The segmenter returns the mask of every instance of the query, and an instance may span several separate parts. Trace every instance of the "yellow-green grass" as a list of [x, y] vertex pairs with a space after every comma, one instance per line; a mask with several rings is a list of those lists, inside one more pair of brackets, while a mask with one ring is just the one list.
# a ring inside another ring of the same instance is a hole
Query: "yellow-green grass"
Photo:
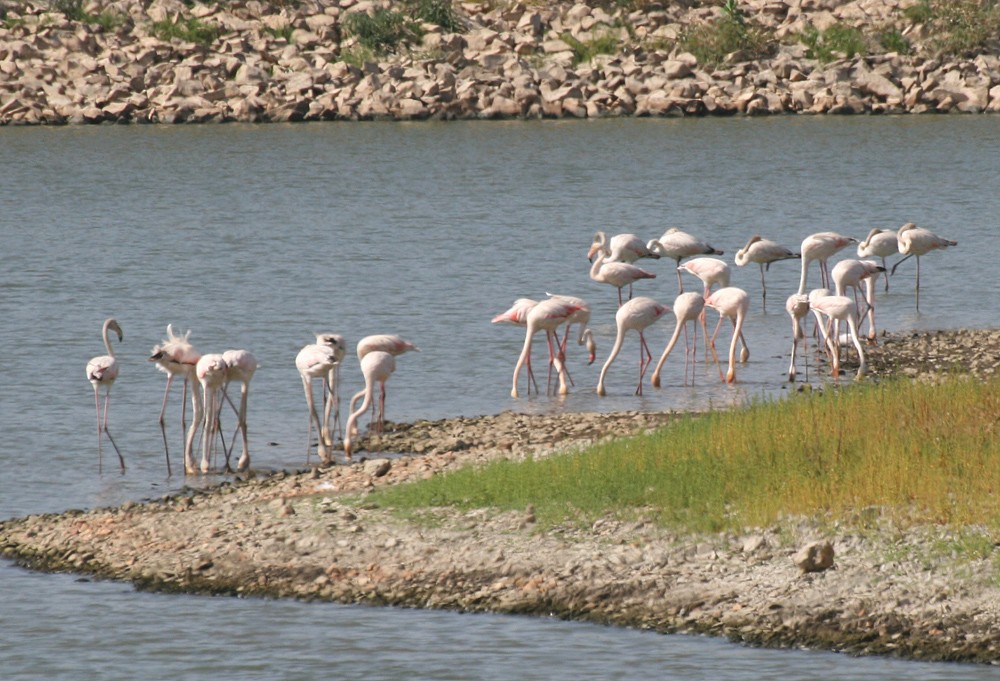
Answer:
[[503, 460], [482, 467], [463, 469], [422, 482], [386, 489], [373, 496], [379, 505], [406, 510], [433, 507], [520, 509], [533, 505], [538, 521], [546, 525], [576, 520], [585, 522], [610, 514], [625, 517], [641, 515], [678, 529], [713, 531], [770, 526], [789, 516], [818, 518], [827, 522], [850, 519], [858, 510], [878, 509], [879, 513], [902, 523], [923, 522], [1000, 526], [997, 497], [1000, 487], [1000, 381], [981, 382], [954, 377], [936, 385], [902, 381], [827, 390], [684, 419], [649, 434], [612, 441], [584, 450], [519, 462]]

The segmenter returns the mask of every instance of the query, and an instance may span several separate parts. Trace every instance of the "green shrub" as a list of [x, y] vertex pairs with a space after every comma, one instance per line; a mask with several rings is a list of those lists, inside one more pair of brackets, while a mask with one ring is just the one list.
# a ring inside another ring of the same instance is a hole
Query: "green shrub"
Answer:
[[402, 45], [419, 40], [422, 36], [422, 32], [418, 24], [397, 11], [377, 8], [372, 15], [362, 12], [349, 13], [343, 21], [347, 34], [355, 36], [360, 44], [377, 54], [398, 50]]
[[414, 16], [420, 20], [440, 26], [445, 31], [451, 33], [459, 31], [461, 27], [456, 14], [451, 0], [413, 0], [412, 4]]
[[155, 22], [152, 28], [154, 35], [161, 40], [168, 41], [176, 38], [184, 41], [207, 45], [211, 44], [220, 34], [220, 29], [216, 26], [206, 25], [196, 18], [192, 17], [187, 19], [181, 19], [176, 22], [166, 20]]
[[941, 53], [954, 55], [971, 55], [982, 50], [992, 41], [996, 41], [1000, 30], [1000, 7], [991, 0], [937, 0], [931, 4], [933, 15], [932, 26], [936, 27], [934, 45]]
[[50, 7], [55, 11], [62, 13], [69, 21], [81, 21], [86, 14], [83, 7], [83, 0], [53, 0]]
[[286, 42], [291, 42], [291, 37], [294, 30], [294, 27], [290, 25], [286, 25], [279, 28], [273, 28], [269, 27], [265, 28], [265, 31], [275, 38], [282, 38], [286, 40]]
[[767, 32], [750, 24], [735, 7], [726, 5], [724, 9], [724, 15], [712, 22], [695, 26], [684, 32], [680, 40], [680, 47], [696, 57], [701, 65], [715, 65], [723, 63], [730, 54], [737, 53], [740, 60], [753, 60], [767, 56], [771, 50], [773, 41]]
[[559, 36], [563, 41], [570, 46], [574, 54], [573, 65], [589, 62], [595, 56], [599, 54], [615, 54], [622, 47], [617, 35], [606, 33], [586, 42], [581, 41], [569, 34]]
[[839, 23], [831, 26], [822, 32], [810, 25], [800, 36], [800, 40], [807, 46], [807, 56], [824, 63], [839, 58], [852, 58], [860, 54], [866, 54], [868, 50], [867, 41], [859, 29]]
[[930, 0], [921, 0], [917, 4], [909, 6], [903, 10], [903, 15], [911, 22], [919, 24], [924, 24], [930, 22], [934, 15]]
[[892, 29], [881, 32], [878, 36], [879, 45], [887, 51], [902, 54], [909, 54], [911, 50], [911, 45], [905, 36], [895, 29]]

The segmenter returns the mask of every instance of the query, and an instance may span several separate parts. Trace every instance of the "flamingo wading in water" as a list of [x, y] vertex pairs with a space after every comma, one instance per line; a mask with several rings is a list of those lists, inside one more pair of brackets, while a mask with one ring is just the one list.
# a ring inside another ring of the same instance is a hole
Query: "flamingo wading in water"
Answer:
[[[222, 356], [226, 364], [225, 381], [223, 388], [224, 394], [228, 393], [228, 385], [235, 380], [241, 384], [240, 406], [236, 411], [238, 419], [237, 430], [242, 436], [243, 449], [236, 470], [241, 472], [249, 468], [250, 458], [248, 447], [247, 420], [247, 413], [249, 386], [251, 380], [259, 365], [254, 355], [245, 349], [235, 349], [225, 351]], [[234, 440], [226, 454], [226, 470], [230, 472], [229, 455]]]
[[895, 263], [890, 274], [894, 274], [897, 267], [911, 256], [916, 256], [916, 307], [919, 312], [920, 266], [920, 257], [933, 250], [942, 249], [957, 245], [957, 241], [951, 240], [940, 236], [927, 229], [918, 227], [913, 223], [908, 223], [900, 227], [897, 233], [898, 246], [899, 252], [905, 256]]
[[590, 278], [596, 282], [609, 284], [617, 288], [619, 308], [622, 304], [622, 288], [627, 285], [631, 287], [634, 282], [643, 279], [654, 279], [656, 275], [637, 266], [628, 263], [608, 261], [604, 251], [598, 251], [590, 269]]
[[660, 255], [655, 248], [656, 244], [655, 239], [644, 243], [641, 238], [634, 234], [618, 234], [612, 237], [609, 241], [604, 231], [598, 231], [595, 235], [588, 254], [588, 259], [592, 259], [595, 253], [602, 251], [606, 254], [608, 262], [618, 262], [633, 263], [637, 260], [644, 258], [659, 259]]
[[[681, 262], [684, 258], [699, 255], [723, 255], [724, 251], [716, 249], [711, 245], [700, 239], [675, 227], [671, 227], [653, 245], [655, 251], [661, 255], [675, 260], [677, 267], [680, 267]], [[683, 292], [683, 284], [679, 270], [677, 273], [679, 292]]]
[[[123, 339], [123, 333], [116, 319], [110, 318], [104, 321], [102, 329], [102, 336], [107, 354], [92, 358], [86, 365], [86, 375], [94, 389], [99, 456], [99, 473], [102, 472], [102, 432], [107, 434], [119, 458], [121, 471], [125, 471], [124, 460], [107, 426], [110, 390], [119, 373], [118, 364], [109, 337], [109, 332], [114, 331], [117, 335], [120, 343]], [[101, 409], [99, 392], [103, 388], [104, 398], [103, 419]]]
[[[569, 317], [579, 310], [580, 306], [560, 298], [550, 298], [535, 305], [527, 314], [525, 320], [526, 331], [524, 345], [515, 366], [513, 377], [511, 396], [517, 398], [519, 394], [517, 385], [521, 367], [527, 365], [530, 376], [530, 359], [533, 337], [539, 331], [545, 332], [548, 345], [550, 362], [554, 364], [559, 378], [559, 394], [566, 394], [568, 390], [565, 368], [557, 350], [558, 340], [556, 329], [567, 321]], [[531, 385], [529, 380], [529, 395]]]
[[827, 265], [827, 259], [852, 243], [856, 243], [857, 239], [828, 231], [810, 235], [803, 240], [801, 246], [801, 270], [800, 285], [797, 293], [805, 295], [808, 267], [810, 262], [814, 260], [819, 263], [823, 287], [829, 287], [829, 271]]
[[762, 292], [762, 302], [763, 308], [766, 312], [766, 294], [765, 271], [769, 269], [771, 263], [788, 259], [801, 258], [800, 254], [796, 253], [772, 240], [764, 239], [759, 235], [753, 235], [745, 246], [737, 251], [735, 255], [735, 264], [741, 267], [751, 263], [757, 263], [760, 269]]
[[[344, 444], [345, 459], [351, 459], [353, 447], [353, 438], [356, 431], [356, 421], [373, 403], [374, 386], [377, 382], [380, 387], [380, 394], [378, 408], [377, 429], [381, 432], [381, 425], [384, 421], [385, 395], [385, 383], [395, 371], [396, 365], [395, 356], [382, 350], [371, 350], [362, 357], [360, 363], [365, 382], [365, 388], [353, 396], [350, 402], [351, 411], [345, 427]], [[362, 403], [357, 410], [353, 410], [356, 401], [363, 397]]]
[[[345, 344], [342, 336], [332, 333], [321, 333], [316, 335], [316, 342], [303, 347], [296, 357], [295, 364], [302, 380], [309, 411], [310, 425], [307, 441], [307, 461], [309, 453], [309, 443], [313, 427], [316, 428], [318, 439], [317, 450], [321, 463], [328, 465], [331, 461], [330, 447], [334, 444], [330, 432], [330, 413], [336, 407], [335, 424], [339, 423], [339, 402], [337, 391], [338, 368], [345, 354]], [[324, 418], [321, 420], [316, 410], [313, 396], [312, 383], [317, 377], [321, 380], [324, 410]]]
[[[703, 337], [707, 343], [707, 328], [703, 312], [705, 305], [705, 299], [701, 294], [694, 292], [685, 292], [678, 295], [673, 304], [673, 311], [676, 318], [676, 325], [673, 333], [651, 377], [651, 386], [660, 388], [660, 376], [663, 365], [676, 343], [683, 328], [685, 336], [685, 373], [684, 384], [687, 385], [688, 368], [689, 360], [692, 367], [691, 376], [693, 385], [694, 377], [694, 366], [697, 338], [697, 319], [701, 321], [703, 332]], [[687, 325], [690, 321], [694, 326], [694, 347], [689, 347]]]
[[[800, 341], [806, 342], [805, 334], [803, 328], [802, 319], [809, 314], [810, 307], [808, 295], [795, 293], [789, 296], [786, 302], [786, 310], [792, 320], [792, 332], [793, 340], [790, 363], [788, 373], [788, 380], [794, 383], [796, 376], [796, 352]], [[808, 357], [806, 347], [806, 377], [808, 381]]]
[[[175, 334], [170, 323], [166, 326], [167, 338], [152, 349], [149, 361], [155, 362], [157, 368], [167, 374], [167, 381], [159, 418], [159, 423], [164, 444], [168, 476], [171, 474], [168, 443], [165, 427], [165, 415], [169, 394], [173, 380], [178, 376], [183, 377], [181, 418], [182, 436], [187, 427], [185, 421], [188, 384], [195, 378], [195, 366], [201, 355], [189, 341], [190, 329], [182, 335]], [[198, 391], [192, 387], [193, 393]], [[189, 454], [185, 453], [185, 461]]]
[[[857, 246], [857, 253], [860, 258], [871, 258], [876, 257], [881, 259], [882, 268], [887, 268], [886, 258], [899, 253], [897, 235], [895, 231], [873, 228], [862, 242]], [[885, 292], [889, 291], [889, 277], [885, 276]]]
[[733, 287], [719, 289], [706, 300], [705, 305], [719, 312], [720, 318], [711, 338], [710, 344], [715, 354], [714, 343], [724, 318], [729, 318], [733, 325], [733, 334], [730, 346], [728, 360], [728, 369], [724, 379], [728, 383], [735, 382], [735, 353], [738, 340], [742, 342], [743, 347], [740, 360], [744, 363], [749, 357], [749, 351], [742, 330], [749, 308], [749, 297], [743, 289]]
[[638, 297], [628, 301], [619, 308], [616, 314], [616, 322], [617, 330], [616, 339], [608, 358], [602, 368], [596, 392], [603, 397], [606, 393], [604, 384], [607, 371], [621, 349], [625, 335], [630, 330], [638, 331], [640, 346], [639, 379], [635, 393], [642, 396], [642, 381], [652, 357], [644, 336], [645, 329], [654, 323], [671, 309], [667, 306], [661, 304], [649, 297]]

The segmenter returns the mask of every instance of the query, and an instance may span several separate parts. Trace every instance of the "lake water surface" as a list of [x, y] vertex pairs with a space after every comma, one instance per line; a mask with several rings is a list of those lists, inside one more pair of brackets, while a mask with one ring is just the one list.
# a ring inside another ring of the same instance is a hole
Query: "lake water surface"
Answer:
[[[662, 388], [634, 397], [638, 348], [633, 336], [610, 371], [605, 398], [594, 395], [598, 373], [614, 339], [615, 291], [588, 279], [587, 248], [596, 229], [657, 237], [672, 225], [700, 235], [731, 256], [755, 232], [796, 248], [809, 233], [831, 229], [862, 239], [871, 227], [895, 228], [910, 220], [959, 241], [959, 247], [923, 258], [920, 313], [914, 308], [912, 260], [901, 267], [879, 304], [878, 325], [890, 330], [996, 326], [1000, 315], [994, 245], [1000, 212], [1000, 117], [939, 117], [269, 125], [265, 126], [0, 128], [4, 204], [0, 282], [2, 381], [0, 518], [156, 497], [200, 481], [166, 476], [158, 418], [165, 378], [146, 359], [169, 323], [186, 331], [202, 352], [250, 348], [262, 362], [251, 388], [249, 424], [253, 464], [265, 468], [298, 468], [305, 463], [307, 417], [294, 354], [319, 331], [339, 331], [351, 345], [370, 333], [401, 333], [422, 348], [401, 358], [388, 388], [388, 418], [398, 421], [500, 412], [700, 409], [783, 395], [791, 328], [782, 301], [799, 284], [797, 262], [777, 263], [768, 274], [769, 311], [761, 311], [758, 268], [734, 268], [733, 283], [752, 294], [746, 333], [752, 354], [734, 386], [723, 386], [714, 367], [700, 367], [695, 386], [683, 386], [683, 364], [669, 360]], [[76, 679], [84, 669], [103, 679], [134, 678], [136, 669], [169, 678], [314, 678], [320, 674], [378, 679], [786, 678], [986, 678], [987, 669], [746, 649], [710, 639], [664, 636], [543, 620], [135, 593], [131, 587], [28, 572], [0, 563], [0, 657], [6, 678]], [[576, 385], [567, 397], [510, 398], [511, 376], [524, 331], [488, 322], [519, 296], [543, 297], [546, 291], [582, 296], [592, 303], [599, 361], [587, 367], [581, 350], [568, 359]], [[99, 327], [108, 315], [118, 318], [126, 337], [116, 348], [122, 372], [112, 392], [110, 425], [129, 467], [119, 476], [106, 448], [104, 474], [98, 476], [93, 394], [83, 372], [88, 357], [103, 353]], [[669, 305], [678, 291], [669, 262], [645, 262], [659, 277], [635, 288]], [[180, 465], [178, 390], [169, 412], [175, 473]], [[360, 370], [351, 353], [342, 374], [345, 395], [361, 389]], [[672, 316], [646, 334], [657, 355], [673, 328]]]

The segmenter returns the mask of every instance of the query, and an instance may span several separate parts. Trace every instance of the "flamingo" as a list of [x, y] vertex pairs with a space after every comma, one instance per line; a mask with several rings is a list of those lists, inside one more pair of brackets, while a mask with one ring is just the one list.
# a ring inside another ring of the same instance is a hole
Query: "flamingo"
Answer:
[[721, 287], [729, 287], [731, 271], [727, 263], [717, 258], [705, 257], [698, 257], [678, 266], [678, 272], [685, 272], [697, 276], [704, 284], [704, 297], [707, 298], [711, 293], [712, 287], [717, 284]]
[[655, 249], [655, 239], [644, 243], [641, 238], [634, 234], [618, 234], [612, 237], [609, 241], [605, 232], [599, 230], [595, 235], [588, 254], [588, 259], [592, 259], [595, 252], [602, 251], [606, 254], [608, 262], [618, 262], [633, 263], [637, 260], [643, 258], [660, 259], [660, 255]]
[[[330, 411], [335, 404], [337, 408], [335, 424], [339, 422], [339, 406], [337, 398], [337, 370], [345, 354], [345, 344], [342, 336], [331, 333], [321, 333], [316, 335], [316, 342], [303, 347], [296, 356], [295, 363], [303, 383], [310, 419], [309, 437], [314, 425], [319, 438], [317, 448], [319, 458], [323, 464], [329, 464], [331, 460], [330, 448], [333, 444], [329, 424]], [[314, 405], [312, 382], [315, 377], [321, 379], [324, 399], [324, 419], [321, 421]], [[308, 437], [307, 439], [307, 461], [309, 456]]]
[[[800, 340], [806, 342], [802, 324], [802, 320], [810, 311], [809, 297], [804, 294], [793, 294], [788, 297], [785, 307], [787, 312], [791, 318], [793, 341], [790, 363], [788, 373], [788, 380], [794, 383], [796, 376], [796, 369], [795, 365], [796, 351]], [[806, 364], [807, 378], [808, 381], [808, 360]]]
[[859, 355], [860, 363], [856, 378], [862, 378], [866, 372], [866, 362], [862, 346], [859, 339], [856, 306], [853, 300], [847, 296], [829, 295], [828, 289], [816, 289], [809, 294], [809, 305], [817, 319], [824, 343], [831, 358], [832, 368], [832, 374], [835, 378], [839, 377], [840, 369], [840, 352], [838, 335], [829, 333], [828, 324], [824, 323], [823, 316], [831, 322], [836, 321], [847, 321], [851, 339]]
[[378, 427], [380, 431], [384, 418], [385, 394], [385, 383], [395, 370], [396, 366], [395, 356], [382, 350], [372, 350], [364, 355], [360, 361], [361, 367], [365, 382], [365, 388], [353, 396], [350, 402], [351, 410], [359, 398], [364, 397], [359, 409], [350, 413], [346, 426], [343, 445], [346, 459], [350, 460], [352, 455], [352, 440], [356, 427], [356, 421], [369, 407], [373, 402], [374, 384], [379, 382], [380, 388]]
[[194, 377], [195, 366], [201, 355], [189, 341], [190, 330], [180, 336], [174, 333], [172, 325], [167, 324], [167, 339], [153, 348], [148, 361], [155, 362], [157, 368], [167, 374], [167, 381], [159, 418], [159, 423], [164, 444], [168, 476], [172, 475], [165, 426], [165, 413], [169, 394], [173, 379], [177, 376], [183, 377], [182, 402], [182, 433], [186, 430], [185, 413], [188, 385]]
[[[214, 448], [216, 434], [219, 430], [219, 413], [221, 405], [220, 393], [225, 383], [228, 366], [222, 354], [218, 353], [203, 354], [196, 364], [195, 374], [202, 389], [203, 430], [201, 471], [206, 474], [209, 470], [212, 452]], [[193, 472], [193, 462], [186, 462], [186, 470]], [[196, 415], [199, 405], [195, 405]], [[190, 430], [188, 440], [192, 439]]]
[[[119, 373], [118, 365], [109, 338], [109, 332], [114, 331], [117, 335], [120, 343], [123, 339], [123, 333], [116, 319], [110, 318], [104, 321], [102, 329], [102, 336], [107, 354], [92, 358], [86, 365], [86, 375], [94, 390], [97, 419], [97, 429], [99, 456], [99, 473], [102, 472], [102, 431], [107, 434], [119, 458], [122, 473], [126, 470], [124, 460], [110, 432], [107, 427], [108, 409], [110, 390]], [[104, 406], [102, 419], [99, 394], [101, 387], [104, 392]]]
[[653, 358], [644, 337], [644, 330], [670, 311], [669, 307], [661, 304], [649, 297], [637, 297], [628, 301], [619, 308], [616, 314], [617, 333], [615, 342], [608, 358], [602, 368], [596, 392], [603, 397], [606, 393], [604, 383], [607, 372], [611, 364], [621, 349], [625, 334], [630, 330], [635, 330], [639, 333], [640, 347], [640, 361], [639, 380], [635, 393], [642, 396], [642, 381], [645, 371]]
[[622, 288], [627, 285], [631, 286], [636, 281], [643, 279], [653, 279], [656, 275], [630, 263], [607, 261], [607, 255], [602, 251], [598, 251], [590, 269], [590, 278], [596, 282], [610, 284], [618, 289], [619, 308], [622, 304]]
[[[862, 293], [867, 306], [866, 313], [870, 323], [870, 338], [875, 339], [874, 314], [874, 287], [867, 284], [886, 269], [872, 260], [845, 259], [837, 263], [831, 270], [831, 277], [835, 286], [835, 295], [844, 296], [848, 288], [854, 288], [856, 305], [858, 292]], [[858, 310], [859, 318], [865, 316]], [[865, 291], [860, 291], [863, 284], [865, 285]]]
[[924, 228], [919, 228], [913, 223], [907, 223], [900, 227], [897, 233], [898, 246], [899, 252], [905, 256], [895, 263], [890, 274], [894, 274], [897, 267], [911, 256], [916, 256], [917, 267], [916, 272], [916, 307], [919, 312], [920, 264], [920, 257], [934, 250], [957, 245], [957, 241], [951, 240], [940, 236]]
[[829, 274], [827, 266], [827, 259], [852, 243], [856, 243], [858, 239], [841, 235], [835, 232], [819, 232], [806, 237], [801, 243], [801, 275], [798, 293], [805, 294], [808, 266], [811, 261], [816, 260], [819, 264], [823, 284], [824, 288], [829, 286]]
[[[241, 383], [241, 394], [240, 405], [237, 411], [238, 419], [237, 429], [242, 434], [243, 450], [237, 465], [237, 471], [242, 472], [248, 468], [250, 461], [248, 446], [247, 421], [247, 408], [249, 385], [252, 378], [259, 365], [254, 355], [245, 349], [234, 349], [223, 352], [222, 356], [226, 364], [225, 383], [223, 387], [224, 394], [228, 393], [228, 386], [233, 380]], [[226, 470], [230, 472], [229, 461], [229, 451], [227, 451], [226, 462]]]
[[[653, 246], [655, 251], [661, 255], [674, 259], [679, 268], [682, 259], [697, 255], [723, 255], [724, 251], [716, 249], [708, 243], [673, 226], [667, 230]], [[683, 285], [679, 270], [677, 274], [678, 280], [679, 292], [683, 292]]]
[[[491, 320], [491, 324], [507, 323], [523, 327], [527, 326], [527, 314], [534, 306], [538, 304], [538, 301], [527, 298], [518, 298], [508, 310], [494, 316]], [[536, 394], [538, 390], [530, 364], [530, 356], [527, 366], [529, 383], [535, 385]]]
[[[899, 253], [897, 235], [895, 231], [873, 228], [862, 242], [857, 246], [857, 253], [860, 258], [869, 258], [876, 257], [880, 258], [883, 268], [887, 268], [886, 258]], [[888, 275], [885, 279], [885, 292], [889, 291], [889, 278]]]
[[769, 270], [770, 264], [774, 262], [788, 259], [801, 258], [800, 254], [796, 253], [772, 240], [764, 239], [759, 235], [753, 235], [745, 246], [737, 251], [735, 255], [735, 264], [742, 267], [752, 262], [758, 264], [760, 268], [762, 291], [762, 303], [766, 312], [766, 293], [765, 270]]
[[[683, 327], [685, 334], [685, 373], [684, 384], [687, 385], [688, 365], [690, 357], [692, 368], [692, 384], [694, 377], [693, 366], [696, 352], [697, 330], [696, 320], [701, 319], [703, 336], [707, 341], [707, 330], [703, 313], [706, 299], [700, 294], [695, 292], [685, 292], [678, 295], [674, 301], [673, 310], [676, 320], [676, 325], [673, 333], [662, 355], [655, 368], [651, 381], [652, 387], [660, 388], [660, 376], [663, 365], [676, 343]], [[688, 340], [687, 325], [688, 321], [694, 325], [694, 348], [689, 347]]]
[[526, 330], [525, 341], [514, 370], [511, 396], [515, 398], [519, 396], [517, 385], [521, 367], [527, 364], [530, 376], [530, 358], [533, 335], [539, 331], [545, 331], [548, 343], [550, 361], [554, 364], [559, 377], [559, 394], [567, 394], [565, 367], [555, 348], [558, 343], [556, 336], [556, 328], [567, 322], [568, 318], [580, 309], [579, 305], [559, 298], [550, 298], [538, 303], [527, 313], [525, 322]]
[[577, 307], [577, 310], [567, 317], [563, 340], [560, 344], [560, 357], [565, 363], [565, 350], [572, 325], [579, 324], [579, 330], [577, 338], [577, 346], [585, 345], [588, 352], [588, 365], [593, 363], [596, 358], [596, 344], [593, 337], [593, 332], [588, 326], [591, 315], [591, 309], [589, 303], [578, 297], [557, 294], [547, 293], [550, 299], [557, 299], [568, 303]]
[[726, 287], [718, 290], [705, 300], [705, 306], [713, 309], [719, 312], [720, 318], [711, 338], [710, 342], [714, 354], [714, 343], [722, 323], [723, 318], [729, 318], [733, 324], [734, 329], [728, 357], [728, 368], [725, 378], [726, 383], [731, 383], [735, 381], [735, 353], [738, 339], [742, 341], [741, 362], [745, 362], [749, 357], [749, 351], [742, 330], [749, 307], [749, 298], [746, 292], [742, 289], [734, 287]]
[[420, 352], [419, 348], [409, 341], [404, 339], [400, 336], [388, 334], [378, 334], [364, 337], [358, 343], [356, 349], [357, 355], [360, 361], [368, 353], [376, 350], [387, 352], [394, 356], [398, 356], [406, 352], [411, 351]]

